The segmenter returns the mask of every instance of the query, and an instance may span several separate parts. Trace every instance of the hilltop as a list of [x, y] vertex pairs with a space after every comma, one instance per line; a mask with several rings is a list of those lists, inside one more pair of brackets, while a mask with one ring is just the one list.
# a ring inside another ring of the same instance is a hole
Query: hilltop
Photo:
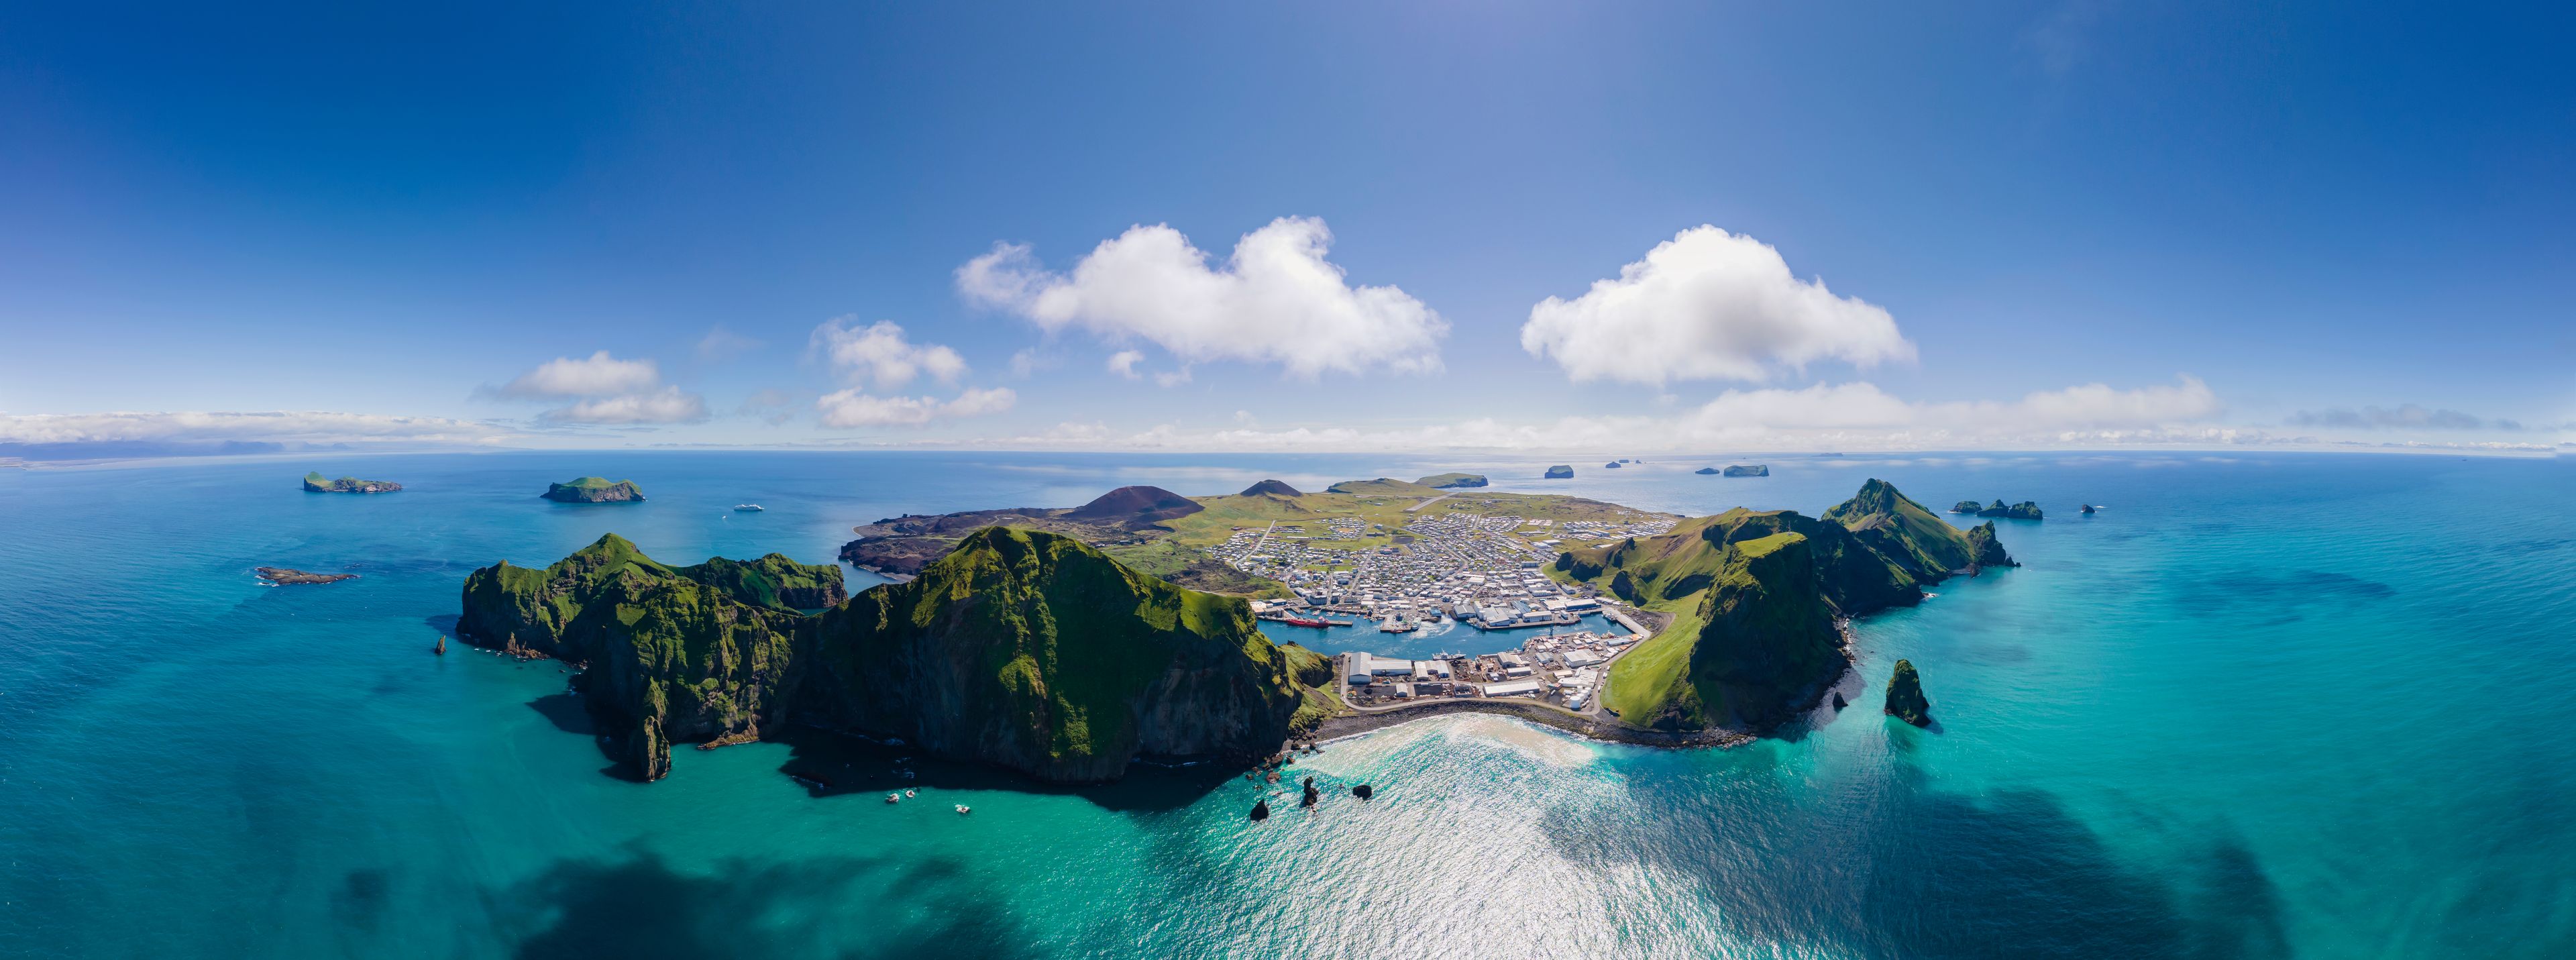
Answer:
[[1630, 724], [1679, 731], [1731, 725], [1762, 731], [1809, 707], [1849, 666], [1834, 621], [1921, 602], [1925, 584], [1936, 583], [1984, 555], [2002, 555], [1990, 529], [1977, 541], [1875, 478], [1819, 520], [1790, 511], [1733, 511], [1684, 521], [1667, 534], [1581, 548], [1560, 555], [1551, 576], [1595, 585], [1642, 608], [1672, 614], [1675, 622], [1614, 665], [1603, 702]]
[[[1058, 783], [1116, 779], [1136, 757], [1255, 757], [1274, 752], [1296, 725], [1312, 723], [1326, 702], [1306, 688], [1331, 676], [1318, 654], [1274, 645], [1258, 632], [1243, 601], [1180, 588], [1134, 571], [1074, 539], [1037, 531], [989, 528], [970, 535], [908, 583], [883, 585], [842, 600], [838, 567], [800, 565], [778, 556], [676, 568], [657, 563], [613, 534], [540, 571], [501, 563], [474, 571], [464, 583], [459, 634], [470, 643], [522, 656], [550, 656], [587, 667], [578, 686], [611, 754], [649, 780], [668, 774], [672, 743], [742, 741], [797, 723], [912, 740], [934, 755], [992, 763]], [[794, 608], [805, 590], [827, 590], [836, 602], [818, 614]]]
[[1424, 477], [1414, 481], [1415, 485], [1436, 489], [1452, 489], [1481, 488], [1489, 485], [1489, 480], [1485, 475], [1454, 472], [1450, 472]]

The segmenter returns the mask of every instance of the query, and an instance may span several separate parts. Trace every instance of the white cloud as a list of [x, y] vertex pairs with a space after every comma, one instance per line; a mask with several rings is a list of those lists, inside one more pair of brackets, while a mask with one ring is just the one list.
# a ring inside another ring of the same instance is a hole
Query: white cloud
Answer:
[[1145, 355], [1140, 351], [1132, 350], [1122, 350], [1108, 357], [1105, 364], [1107, 370], [1121, 377], [1132, 380], [1139, 379], [1141, 374], [1136, 370], [1137, 365], [1145, 359]]
[[702, 397], [662, 384], [657, 365], [649, 359], [620, 360], [603, 349], [584, 359], [558, 358], [538, 366], [491, 393], [505, 397], [539, 399], [575, 399], [579, 402], [538, 414], [542, 421], [567, 424], [639, 424], [684, 422], [704, 419], [707, 411]]
[[1013, 376], [1025, 379], [1042, 369], [1050, 369], [1058, 365], [1059, 359], [1032, 347], [1016, 351], [1009, 360], [1009, 369]]
[[206, 442], [231, 441], [323, 443], [393, 441], [485, 444], [510, 436], [508, 431], [486, 423], [434, 417], [412, 417], [317, 411], [274, 411], [266, 412], [111, 412], [87, 414], [0, 415], [0, 443], [61, 444], [108, 442]]
[[1659, 386], [1675, 380], [1729, 379], [1761, 382], [1780, 366], [1800, 367], [1817, 360], [1840, 359], [1862, 367], [1916, 357], [1887, 311], [1858, 299], [1834, 296], [1820, 280], [1803, 281], [1794, 276], [1777, 250], [1750, 237], [1705, 225], [1685, 230], [1572, 301], [1551, 297], [1534, 306], [1521, 332], [1521, 345], [1534, 356], [1554, 359], [1574, 380], [1614, 379]]
[[1038, 267], [1028, 246], [1004, 244], [958, 268], [956, 284], [969, 302], [1022, 315], [1050, 332], [1078, 326], [1115, 341], [1137, 339], [1159, 345], [1186, 363], [1227, 360], [1278, 364], [1291, 374], [1309, 379], [1327, 372], [1357, 373], [1369, 370], [1430, 371], [1439, 369], [1438, 342], [1449, 327], [1431, 308], [1396, 287], [1350, 286], [1341, 268], [1325, 260], [1332, 235], [1321, 219], [1284, 217], [1242, 237], [1225, 263], [1211, 269], [1208, 255], [1169, 225], [1137, 226], [1099, 245], [1064, 274]]
[[1190, 368], [1185, 366], [1176, 370], [1156, 373], [1155, 381], [1160, 386], [1168, 388], [1190, 383], [1194, 379]]
[[1016, 393], [1008, 388], [967, 389], [954, 399], [943, 402], [931, 397], [873, 396], [854, 388], [822, 396], [815, 405], [823, 426], [838, 428], [886, 426], [920, 426], [939, 420], [982, 415], [1006, 411], [1016, 403]]
[[633, 393], [583, 400], [570, 406], [543, 412], [539, 418], [548, 422], [612, 425], [671, 423], [704, 420], [708, 414], [702, 397], [681, 390], [675, 386], [666, 386], [657, 391]]
[[657, 365], [651, 360], [619, 360], [602, 350], [585, 359], [557, 358], [520, 375], [497, 391], [506, 396], [528, 398], [596, 397], [651, 390], [660, 383]]
[[[1537, 451], [1644, 451], [1953, 449], [2191, 443], [2228, 444], [2266, 439], [2251, 433], [2204, 425], [2223, 408], [2203, 382], [2185, 375], [2172, 384], [2121, 391], [2097, 384], [2033, 393], [2013, 401], [1919, 402], [1897, 398], [1868, 383], [1730, 391], [1700, 406], [1667, 416], [1564, 417], [1552, 421], [1513, 423], [1487, 418], [1442, 424], [1394, 428], [1300, 427], [1262, 431], [1238, 414], [1237, 427], [1191, 430], [1168, 423], [1115, 440], [1087, 436], [1080, 444], [1134, 449], [1367, 451], [1391, 449], [1487, 449]], [[1049, 446], [1045, 438], [1018, 437], [1003, 442], [1027, 446]]]
[[856, 385], [889, 389], [900, 388], [924, 373], [943, 383], [954, 383], [968, 368], [958, 352], [944, 345], [910, 343], [901, 325], [882, 320], [863, 328], [855, 327], [855, 317], [843, 316], [816, 327], [811, 342], [846, 380]]

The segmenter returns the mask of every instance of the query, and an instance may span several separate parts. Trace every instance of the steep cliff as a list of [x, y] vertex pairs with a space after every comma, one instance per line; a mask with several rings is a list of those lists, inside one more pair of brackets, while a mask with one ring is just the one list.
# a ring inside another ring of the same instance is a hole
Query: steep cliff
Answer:
[[1939, 518], [1883, 481], [1871, 479], [1855, 496], [1817, 520], [1791, 511], [1735, 511], [1683, 521], [1667, 534], [1581, 548], [1559, 556], [1551, 574], [1560, 579], [1591, 584], [1649, 609], [1674, 615], [1674, 623], [1615, 664], [1604, 702], [1629, 723], [1677, 730], [1729, 725], [1764, 730], [1802, 711], [1847, 668], [1835, 620], [1921, 602], [1923, 590], [1983, 556], [2005, 557], [1989, 523], [1980, 540]]
[[1330, 712], [1297, 678], [1331, 675], [1319, 655], [1272, 645], [1256, 628], [1243, 601], [1186, 590], [1135, 572], [1074, 539], [1033, 531], [991, 528], [969, 535], [911, 582], [876, 587], [844, 601], [838, 567], [801, 565], [775, 554], [752, 561], [713, 560], [688, 568], [658, 564], [613, 534], [542, 570], [500, 564], [475, 571], [464, 584], [459, 635], [479, 646], [588, 665], [579, 686], [613, 753], [650, 779], [668, 773], [671, 743], [755, 736], [793, 721], [907, 739], [941, 756], [989, 762], [1062, 783], [1115, 779], [1136, 756], [1255, 756], [1275, 750], [1303, 713]]
[[458, 635], [469, 643], [518, 655], [548, 656], [589, 667], [581, 681], [586, 704], [618, 755], [650, 780], [668, 773], [670, 743], [752, 735], [783, 718], [779, 689], [793, 663], [797, 632], [807, 618], [784, 600], [809, 593], [838, 596], [842, 588], [838, 567], [800, 565], [775, 554], [747, 563], [719, 559], [688, 568], [655, 563], [630, 542], [612, 533], [542, 571], [503, 563], [476, 570], [465, 579]]
[[800, 692], [800, 705], [820, 723], [905, 737], [938, 754], [988, 761], [1057, 782], [1114, 780], [1136, 756], [1266, 755], [1283, 741], [1302, 699], [1289, 656], [1256, 630], [1247, 605], [1240, 600], [1191, 591], [1136, 573], [1077, 540], [1034, 531], [991, 528], [972, 534], [913, 581], [871, 589], [817, 618], [813, 671]]
[[2006, 551], [2000, 543], [1994, 522], [1990, 520], [1966, 531], [1971, 553], [1970, 569], [1974, 571], [1987, 567], [2015, 567], [2020, 566]]

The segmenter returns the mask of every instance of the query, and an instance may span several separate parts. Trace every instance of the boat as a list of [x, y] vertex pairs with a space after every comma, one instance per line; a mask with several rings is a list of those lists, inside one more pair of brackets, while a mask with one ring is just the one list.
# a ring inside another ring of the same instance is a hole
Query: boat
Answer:
[[958, 804], [954, 806], [955, 812], [960, 815], [965, 815], [971, 813], [971, 808], [963, 804]]
[[890, 793], [885, 798], [886, 804], [895, 804], [900, 802], [902, 796], [898, 793]]
[[760, 505], [752, 503], [736, 504], [732, 509], [739, 512], [763, 512], [765, 508]]
[[907, 789], [903, 791], [904, 798], [912, 798], [917, 796], [917, 790], [911, 789]]

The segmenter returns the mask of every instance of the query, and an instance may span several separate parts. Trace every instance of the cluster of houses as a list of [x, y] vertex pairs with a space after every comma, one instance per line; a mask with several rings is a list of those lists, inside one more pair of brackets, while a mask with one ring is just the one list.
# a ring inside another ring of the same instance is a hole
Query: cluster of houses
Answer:
[[1584, 709], [1596, 694], [1610, 658], [1635, 638], [1592, 631], [1530, 638], [1520, 650], [1474, 656], [1420, 660], [1396, 659], [1356, 651], [1342, 655], [1345, 678], [1353, 698], [1363, 701], [1416, 699], [1426, 697], [1528, 697], [1552, 699], [1575, 711]]

